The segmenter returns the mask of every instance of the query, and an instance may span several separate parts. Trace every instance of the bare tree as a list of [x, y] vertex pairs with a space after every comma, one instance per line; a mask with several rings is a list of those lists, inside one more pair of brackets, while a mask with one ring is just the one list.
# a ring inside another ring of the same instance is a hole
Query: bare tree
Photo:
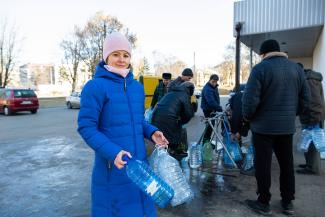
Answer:
[[17, 62], [18, 57], [20, 50], [19, 40], [17, 38], [17, 30], [14, 25], [9, 27], [6, 21], [4, 23], [0, 24], [0, 87], [4, 87], [6, 86], [8, 82], [10, 77], [10, 73], [12, 72], [14, 67]]
[[173, 78], [175, 78], [181, 74], [182, 70], [186, 67], [186, 63], [185, 63], [177, 58], [177, 57], [171, 55], [167, 56], [157, 51], [154, 51], [153, 53], [155, 64], [154, 63], [155, 71], [157, 76], [161, 76], [163, 74], [161, 73], [167, 72], [171, 73]]
[[115, 31], [119, 31], [124, 33], [134, 47], [137, 39], [135, 34], [132, 34], [128, 28], [124, 28], [123, 24], [115, 17], [109, 16], [111, 15], [106, 15], [102, 12], [97, 12], [93, 17], [89, 19], [89, 20], [84, 28], [75, 34], [81, 39], [82, 45], [82, 50], [81, 54], [83, 60], [87, 66], [89, 71], [91, 72], [90, 77], [93, 77], [95, 71], [95, 67], [102, 58], [103, 43], [107, 35]]
[[[236, 44], [232, 43], [226, 47], [225, 52], [223, 56], [224, 60], [218, 65], [215, 67], [221, 76], [221, 83], [225, 86], [234, 86], [235, 76], [235, 45]], [[243, 44], [241, 44], [241, 57], [240, 61], [241, 65], [240, 78], [241, 82], [246, 82], [249, 76], [250, 72], [250, 66], [249, 68], [250, 60], [250, 52], [248, 47], [247, 47]], [[256, 63], [258, 59], [258, 55], [254, 54], [253, 55], [253, 64], [257, 64]]]
[[61, 44], [61, 48], [63, 49], [64, 53], [64, 57], [62, 61], [63, 63], [59, 71], [60, 74], [63, 79], [68, 81], [71, 85], [71, 91], [73, 92], [75, 91], [78, 78], [78, 72], [79, 66], [82, 60], [81, 51], [82, 47], [82, 43], [81, 42], [80, 37], [77, 36], [77, 33], [80, 32], [79, 28], [75, 26], [75, 32], [71, 34], [70, 38], [62, 41]]

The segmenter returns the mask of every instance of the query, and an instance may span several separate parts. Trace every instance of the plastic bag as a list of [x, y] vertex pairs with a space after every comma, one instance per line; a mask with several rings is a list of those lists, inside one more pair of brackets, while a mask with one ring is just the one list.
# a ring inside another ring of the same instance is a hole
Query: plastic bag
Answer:
[[[238, 143], [231, 140], [230, 138], [230, 134], [224, 138], [224, 139], [226, 147], [232, 158], [235, 162], [238, 162], [242, 160], [242, 157], [241, 150]], [[223, 155], [224, 160], [224, 164], [228, 166], [234, 166], [230, 158], [226, 152], [225, 149]]]

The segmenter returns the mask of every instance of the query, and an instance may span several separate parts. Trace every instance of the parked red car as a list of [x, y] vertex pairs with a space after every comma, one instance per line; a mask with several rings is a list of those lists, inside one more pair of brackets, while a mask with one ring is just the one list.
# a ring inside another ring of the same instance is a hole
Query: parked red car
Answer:
[[33, 114], [36, 114], [39, 107], [39, 102], [37, 97], [34, 91], [30, 89], [16, 89], [4, 88], [0, 88], [0, 113], [3, 113], [7, 116], [15, 113], [15, 112], [24, 111], [29, 111]]

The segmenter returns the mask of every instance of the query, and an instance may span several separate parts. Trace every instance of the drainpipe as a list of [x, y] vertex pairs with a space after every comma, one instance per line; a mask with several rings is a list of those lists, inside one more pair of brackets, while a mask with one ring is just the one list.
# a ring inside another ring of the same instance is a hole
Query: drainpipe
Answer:
[[236, 35], [236, 48], [235, 71], [235, 79], [236, 77], [235, 84], [235, 88], [236, 92], [239, 92], [240, 82], [240, 32], [242, 28], [242, 22], [241, 24], [240, 22], [236, 24], [235, 29], [237, 34]]

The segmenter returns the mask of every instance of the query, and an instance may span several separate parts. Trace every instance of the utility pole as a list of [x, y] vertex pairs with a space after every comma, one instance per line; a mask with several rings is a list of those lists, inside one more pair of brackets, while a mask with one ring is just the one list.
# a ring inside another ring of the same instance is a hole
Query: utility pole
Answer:
[[235, 84], [235, 88], [236, 92], [239, 92], [240, 84], [240, 33], [242, 26], [242, 22], [241, 24], [240, 22], [236, 24], [235, 29], [237, 33], [236, 38], [236, 51], [235, 68], [235, 79], [236, 77]]
[[[194, 60], [194, 65], [193, 65], [193, 77], [196, 76], [196, 78], [192, 79], [196, 81], [196, 84], [198, 81], [197, 81], [197, 77], [198, 77], [196, 73], [196, 67], [195, 67], [195, 51], [194, 51], [193, 60]], [[197, 85], [197, 84], [196, 85]]]

